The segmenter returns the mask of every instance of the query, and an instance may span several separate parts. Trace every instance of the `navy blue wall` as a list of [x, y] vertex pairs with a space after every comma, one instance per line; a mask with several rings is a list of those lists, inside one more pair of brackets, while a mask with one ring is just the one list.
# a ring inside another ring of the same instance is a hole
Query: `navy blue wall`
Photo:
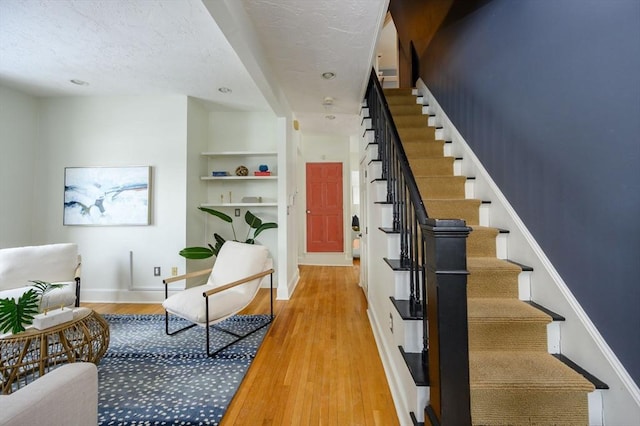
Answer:
[[636, 382], [640, 383], [640, 12], [640, 2], [636, 0], [584, 1], [494, 0], [455, 22], [448, 22], [438, 31], [420, 61], [422, 78], [465, 138], [543, 249], [594, 323]]

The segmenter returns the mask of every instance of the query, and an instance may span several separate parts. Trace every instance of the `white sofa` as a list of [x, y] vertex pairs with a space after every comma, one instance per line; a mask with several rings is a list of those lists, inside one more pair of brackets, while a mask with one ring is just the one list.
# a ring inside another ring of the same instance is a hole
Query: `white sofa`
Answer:
[[0, 298], [12, 298], [17, 299], [32, 286], [31, 280], [39, 280], [54, 283], [61, 283], [68, 284], [61, 288], [52, 290], [44, 296], [41, 302], [41, 308], [54, 308], [63, 306], [79, 306], [80, 298], [80, 258], [77, 245], [72, 243], [63, 243], [59, 244], [53, 244], [0, 249]]
[[97, 425], [98, 407], [98, 374], [96, 366], [91, 363], [71, 363], [58, 367], [26, 386], [8, 395], [0, 395], [0, 426], [24, 426], [47, 425], [84, 426]]

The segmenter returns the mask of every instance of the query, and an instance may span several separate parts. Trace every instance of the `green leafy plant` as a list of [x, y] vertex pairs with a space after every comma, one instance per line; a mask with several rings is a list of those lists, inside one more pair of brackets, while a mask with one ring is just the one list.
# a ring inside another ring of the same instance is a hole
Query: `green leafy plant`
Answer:
[[19, 297], [17, 301], [12, 298], [6, 298], [0, 299], [0, 333], [10, 332], [16, 334], [25, 331], [25, 326], [31, 325], [35, 316], [40, 312], [42, 297], [51, 290], [64, 286], [66, 284], [54, 284], [38, 280], [34, 280], [32, 285], [34, 288], [28, 290]]
[[38, 311], [38, 307], [39, 303], [38, 296], [35, 290], [31, 289], [24, 293], [19, 297], [17, 302], [12, 298], [8, 298], [0, 299], [0, 332], [4, 333], [9, 332], [16, 334], [25, 331], [25, 325], [30, 325]]
[[[188, 259], [203, 259], [216, 256], [226, 239], [217, 233], [214, 233], [215, 244], [208, 244], [208, 247], [187, 247], [179, 252], [180, 255]], [[267, 229], [278, 228], [277, 224], [273, 222], [264, 222], [248, 210], [244, 217], [245, 221], [249, 226], [244, 242], [250, 244], [254, 244], [257, 236]], [[233, 218], [223, 212], [203, 207], [198, 207], [198, 209], [222, 220], [230, 224], [234, 241], [239, 241], [236, 232], [233, 222]]]

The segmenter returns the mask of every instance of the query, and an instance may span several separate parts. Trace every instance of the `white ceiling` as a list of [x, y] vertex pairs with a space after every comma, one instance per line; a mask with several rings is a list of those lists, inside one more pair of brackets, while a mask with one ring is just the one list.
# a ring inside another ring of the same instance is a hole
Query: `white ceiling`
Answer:
[[[294, 111], [303, 131], [351, 134], [357, 132], [359, 107], [371, 67], [375, 45], [389, 0], [4, 0], [0, 0], [0, 83], [36, 96], [129, 95], [181, 94], [201, 99], [219, 109], [268, 110], [281, 114], [289, 107]], [[323, 80], [320, 75], [325, 71], [336, 72], [335, 80]], [[71, 84], [70, 79], [79, 79], [90, 83], [86, 87]], [[328, 96], [334, 99], [333, 107], [323, 107], [323, 99]], [[233, 92], [224, 94], [217, 90], [221, 87], [231, 88]], [[335, 120], [324, 119], [329, 114], [336, 116]]]

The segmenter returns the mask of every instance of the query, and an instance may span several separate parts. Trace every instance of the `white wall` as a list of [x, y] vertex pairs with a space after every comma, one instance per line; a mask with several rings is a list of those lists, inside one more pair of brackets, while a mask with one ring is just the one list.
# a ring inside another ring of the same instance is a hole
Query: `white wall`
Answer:
[[[207, 159], [200, 154], [208, 150], [209, 118], [209, 112], [206, 106], [194, 98], [189, 98], [188, 102], [187, 131], [187, 173], [186, 180], [187, 188], [185, 201], [186, 207], [186, 241], [185, 246], [206, 246], [207, 240], [204, 230], [204, 215], [197, 208], [207, 197], [207, 186], [203, 184], [200, 178], [207, 165]], [[187, 273], [211, 267], [213, 259], [205, 260], [186, 260]], [[202, 279], [197, 279], [195, 283], [200, 283]], [[186, 271], [177, 271], [180, 274]]]
[[[35, 239], [40, 242], [76, 241], [83, 258], [82, 285], [84, 301], [161, 301], [163, 296], [161, 278], [153, 276], [153, 266], [161, 266], [163, 276], [168, 276], [174, 265], [184, 272], [184, 260], [177, 252], [185, 246], [187, 102], [186, 96], [115, 97], [49, 98], [41, 100], [40, 138], [35, 157], [35, 168], [37, 211], [33, 211]], [[125, 166], [130, 165], [152, 165], [152, 217], [150, 226], [100, 227], [62, 226], [64, 168], [71, 166]], [[130, 251], [133, 257], [132, 283], [130, 277]], [[152, 289], [152, 291], [130, 291], [130, 287], [138, 289]]]
[[382, 28], [376, 49], [376, 53], [378, 56], [378, 65], [379, 69], [398, 70], [397, 43], [398, 45], [397, 32], [394, 22], [391, 20]]
[[286, 268], [287, 272], [287, 294], [282, 294], [279, 288], [278, 298], [284, 298], [288, 299], [294, 291], [299, 279], [298, 256], [298, 241], [300, 217], [298, 213], [298, 204], [300, 203], [299, 192], [299, 184], [297, 179], [299, 166], [297, 154], [301, 143], [301, 131], [294, 129], [294, 123], [295, 117], [287, 117], [285, 130], [286, 138], [286, 142], [284, 151], [285, 155], [282, 159], [284, 163], [282, 167], [286, 172], [286, 178], [284, 182], [279, 182], [282, 193], [286, 195], [285, 211], [286, 219], [286, 228], [281, 235], [281, 240], [286, 242], [285, 250], [287, 262]]
[[34, 159], [38, 134], [38, 101], [28, 95], [0, 86], [0, 248], [28, 245], [39, 239], [32, 234], [31, 213], [34, 206], [33, 194], [34, 180], [34, 169], [36, 165]]
[[[305, 264], [352, 265], [351, 240], [351, 195], [350, 172], [351, 168], [350, 143], [349, 136], [307, 133], [303, 133], [301, 137], [301, 161], [298, 168], [298, 205], [297, 209], [300, 220], [299, 227], [298, 247], [299, 263]], [[308, 162], [343, 162], [343, 201], [344, 213], [343, 217], [344, 247], [342, 253], [306, 253], [306, 169], [305, 164]]]

